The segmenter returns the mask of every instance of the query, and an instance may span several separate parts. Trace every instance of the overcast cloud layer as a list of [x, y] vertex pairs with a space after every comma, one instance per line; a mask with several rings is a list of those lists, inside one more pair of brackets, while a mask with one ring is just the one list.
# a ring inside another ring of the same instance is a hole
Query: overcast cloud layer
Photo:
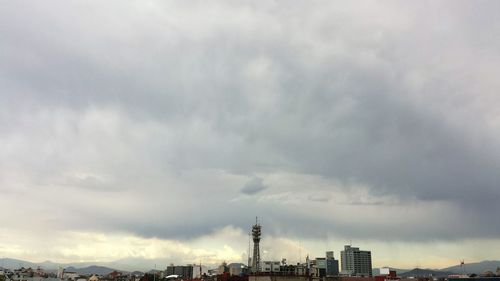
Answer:
[[[248, 227], [258, 215], [264, 227], [264, 250], [270, 259], [310, 251], [319, 256], [326, 249], [338, 250], [350, 238], [363, 248], [396, 243], [402, 255], [393, 260], [381, 248], [374, 263], [414, 264], [416, 257], [404, 258], [416, 248], [440, 252], [431, 262], [444, 264], [467, 256], [473, 259], [498, 259], [500, 176], [500, 79], [500, 22], [498, 1], [466, 1], [364, 2], [361, 6], [349, 1], [225, 2], [187, 1], [52, 1], [0, 1], [0, 197], [2, 229], [0, 255], [65, 261], [134, 258], [163, 258], [165, 262], [192, 262], [203, 256], [212, 261], [246, 259]], [[96, 241], [118, 241], [131, 247], [107, 255]], [[460, 240], [473, 245], [486, 245], [498, 251], [477, 253], [472, 246], [461, 251]]]

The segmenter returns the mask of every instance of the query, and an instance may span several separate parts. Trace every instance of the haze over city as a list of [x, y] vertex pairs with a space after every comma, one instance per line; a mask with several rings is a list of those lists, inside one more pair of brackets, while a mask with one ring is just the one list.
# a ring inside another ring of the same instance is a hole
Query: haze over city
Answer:
[[461, 261], [500, 260], [500, 172], [500, 68], [500, 2], [492, 1], [139, 1], [0, 1], [0, 256], [39, 262], [47, 260], [59, 263], [117, 261], [142, 268], [151, 268], [156, 264], [247, 262], [250, 228], [257, 215], [262, 226], [261, 256], [265, 259], [303, 262], [306, 256], [324, 255], [326, 249], [338, 253], [347, 243], [371, 250], [373, 266], [445, 268]]

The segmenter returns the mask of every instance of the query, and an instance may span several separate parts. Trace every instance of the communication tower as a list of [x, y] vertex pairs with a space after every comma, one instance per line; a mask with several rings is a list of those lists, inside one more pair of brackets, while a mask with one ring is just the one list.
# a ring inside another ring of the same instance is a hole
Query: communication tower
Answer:
[[252, 271], [255, 272], [260, 272], [260, 251], [259, 246], [261, 235], [261, 226], [258, 222], [257, 216], [256, 218], [256, 223], [252, 228], [252, 236], [254, 244], [253, 252], [252, 265]]

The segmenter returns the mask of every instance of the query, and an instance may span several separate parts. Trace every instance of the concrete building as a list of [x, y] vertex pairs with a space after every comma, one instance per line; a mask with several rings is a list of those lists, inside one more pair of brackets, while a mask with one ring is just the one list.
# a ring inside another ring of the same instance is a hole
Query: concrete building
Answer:
[[251, 275], [248, 277], [248, 281], [310, 281], [309, 277], [307, 276], [289, 276], [269, 275]]
[[242, 263], [231, 263], [227, 265], [229, 271], [228, 271], [231, 276], [236, 275], [238, 276], [243, 274], [245, 270], [245, 265]]
[[295, 265], [289, 265], [285, 264], [284, 266], [283, 263], [280, 267], [280, 271], [284, 276], [295, 275], [297, 274], [296, 271], [297, 266]]
[[327, 265], [326, 258], [319, 258], [317, 257], [313, 263], [313, 265], [314, 265], [312, 269], [314, 270], [315, 269], [314, 275], [318, 277], [322, 278], [326, 276], [326, 269]]
[[57, 277], [58, 279], [62, 279], [63, 278], [64, 268], [60, 267], [59, 266], [57, 273]]
[[193, 269], [192, 278], [200, 278], [204, 275], [208, 275], [208, 268], [207, 266], [196, 264], [198, 265], [193, 265]]
[[75, 272], [65, 271], [63, 273], [63, 278], [61, 279], [74, 280], [78, 279], [79, 275], [79, 274]]
[[309, 262], [310, 268], [310, 274], [314, 277], [322, 278], [327, 277], [337, 277], [339, 274], [338, 261], [334, 257], [334, 253], [335, 252], [331, 251], [326, 252], [326, 257], [317, 257], [316, 259]]
[[270, 273], [276, 273], [280, 272], [281, 262], [279, 261], [265, 261], [261, 262], [261, 272]]
[[193, 269], [194, 269], [192, 265], [181, 266], [169, 265], [167, 267], [165, 275], [167, 276], [174, 275], [178, 275], [184, 279], [192, 279], [193, 277]]
[[229, 268], [226, 262], [224, 261], [217, 269], [217, 274], [220, 274], [229, 273]]
[[299, 263], [295, 264], [281, 264], [280, 267], [279, 271], [279, 275], [284, 276], [308, 276], [310, 272], [310, 271], [306, 264], [304, 263], [301, 264]]
[[371, 252], [362, 250], [356, 247], [352, 247], [349, 245], [345, 245], [344, 250], [345, 251], [341, 251], [341, 267], [343, 275], [355, 276], [359, 276], [372, 277], [372, 271]]
[[333, 251], [329, 251], [327, 252], [326, 253], [326, 271], [325, 273], [326, 277], [335, 277], [339, 276], [339, 261], [334, 258], [334, 253]]

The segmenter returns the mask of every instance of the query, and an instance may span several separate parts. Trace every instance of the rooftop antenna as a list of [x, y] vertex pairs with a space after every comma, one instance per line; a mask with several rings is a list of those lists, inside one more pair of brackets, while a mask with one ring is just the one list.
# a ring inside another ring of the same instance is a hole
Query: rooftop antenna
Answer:
[[460, 265], [461, 269], [462, 267], [463, 275], [466, 275], [465, 264], [464, 260], [462, 258]]
[[299, 239], [299, 265], [301, 262], [301, 242]]

